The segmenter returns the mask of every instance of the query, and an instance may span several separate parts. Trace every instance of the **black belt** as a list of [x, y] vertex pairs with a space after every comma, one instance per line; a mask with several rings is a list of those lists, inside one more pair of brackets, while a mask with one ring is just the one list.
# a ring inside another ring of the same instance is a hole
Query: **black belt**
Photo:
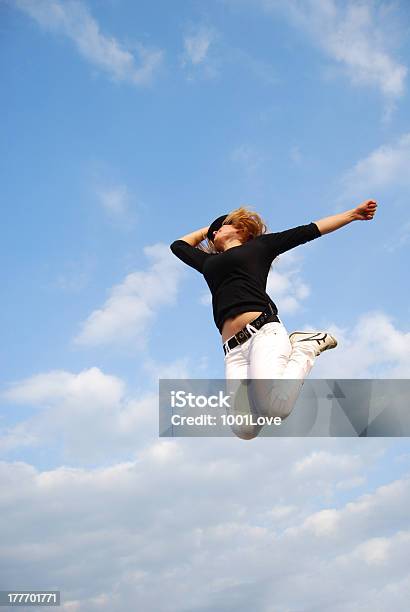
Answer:
[[[228, 346], [230, 351], [231, 350], [240, 344], [246, 342], [253, 334], [245, 327], [243, 328], [233, 336], [223, 343], [223, 347], [225, 355], [228, 353], [227, 346]], [[264, 325], [269, 322], [280, 322], [279, 318], [273, 311], [272, 305], [269, 302], [267, 309], [260, 315], [255, 319], [248, 324], [258, 329], [259, 329]]]

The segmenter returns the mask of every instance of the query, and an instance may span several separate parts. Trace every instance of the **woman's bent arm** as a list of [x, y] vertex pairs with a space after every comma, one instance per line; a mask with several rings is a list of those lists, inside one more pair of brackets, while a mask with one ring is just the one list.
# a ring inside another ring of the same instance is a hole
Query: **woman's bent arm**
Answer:
[[369, 220], [373, 219], [377, 206], [376, 200], [367, 200], [355, 208], [354, 208], [339, 214], [333, 215], [314, 222], [317, 226], [321, 234], [322, 235], [336, 230], [355, 220]]
[[178, 240], [182, 240], [195, 247], [196, 246], [205, 239], [209, 226], [206, 226], [186, 235], [178, 239]]

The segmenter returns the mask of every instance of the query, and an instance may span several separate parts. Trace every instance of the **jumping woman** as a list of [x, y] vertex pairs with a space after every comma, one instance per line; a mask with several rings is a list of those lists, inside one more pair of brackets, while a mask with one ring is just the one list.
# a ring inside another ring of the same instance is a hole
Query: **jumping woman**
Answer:
[[[233, 381], [248, 379], [293, 379], [299, 381], [296, 396], [313, 366], [316, 359], [323, 351], [337, 347], [337, 340], [328, 331], [295, 331], [289, 335], [278, 314], [278, 309], [266, 291], [267, 278], [272, 262], [278, 255], [307, 242], [334, 231], [356, 220], [372, 220], [378, 204], [373, 200], [367, 200], [353, 209], [280, 232], [267, 233], [267, 227], [257, 212], [241, 207], [215, 219], [210, 225], [183, 236], [170, 245], [171, 251], [186, 264], [197, 270], [204, 276], [212, 295], [213, 315], [214, 321], [221, 335], [225, 364], [225, 379]], [[254, 438], [259, 432], [262, 426], [245, 424], [232, 426], [234, 433], [244, 439]], [[295, 396], [289, 406], [277, 401], [274, 409], [271, 404], [265, 412], [286, 418], [292, 408]]]

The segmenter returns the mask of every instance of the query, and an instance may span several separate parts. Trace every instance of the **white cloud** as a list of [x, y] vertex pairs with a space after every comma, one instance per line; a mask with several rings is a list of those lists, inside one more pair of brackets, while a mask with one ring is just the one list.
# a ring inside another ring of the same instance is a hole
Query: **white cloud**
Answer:
[[[19, 420], [16, 425], [0, 428], [0, 453], [5, 453], [26, 448], [55, 448], [58, 457], [60, 452], [74, 464], [118, 459], [135, 454], [140, 447], [158, 436], [158, 396], [156, 391], [139, 391], [131, 397], [124, 382], [120, 377], [104, 373], [96, 366], [77, 373], [61, 370], [55, 370], [38, 374], [7, 385], [0, 395], [0, 400], [5, 403], [30, 407], [31, 413], [29, 417]], [[208, 364], [201, 355], [196, 355], [194, 361], [186, 357], [165, 364], [146, 357], [141, 365], [144, 377], [144, 388], [158, 388], [158, 378], [185, 379], [194, 378], [207, 370]]]
[[[358, 541], [362, 539], [366, 542], [375, 529], [383, 532], [388, 530], [388, 509], [394, 510], [391, 519], [395, 522], [398, 531], [407, 527], [407, 520], [402, 504], [406, 503], [410, 493], [410, 482], [408, 478], [404, 478], [379, 487], [374, 493], [367, 493], [348, 503], [341, 509], [330, 508], [313, 513], [306, 518], [301, 525], [289, 528], [288, 532], [294, 537], [304, 533], [319, 536], [333, 535], [338, 547], [343, 548], [346, 544], [356, 546]], [[321, 546], [320, 541], [317, 546]]]
[[99, 190], [98, 195], [102, 206], [107, 213], [115, 217], [117, 216], [124, 217], [129, 211], [129, 205], [130, 195], [125, 185], [119, 185], [118, 186], [111, 188]]
[[353, 202], [359, 203], [369, 198], [376, 199], [381, 207], [389, 205], [397, 222], [397, 226], [394, 231], [387, 234], [383, 241], [383, 247], [391, 253], [408, 244], [410, 237], [410, 218], [407, 212], [407, 201], [410, 194], [410, 175], [408, 171], [410, 167], [410, 133], [404, 133], [393, 141], [381, 145], [362, 158], [341, 177], [338, 187], [340, 195], [337, 199], [339, 211], [347, 206], [351, 207]]
[[117, 377], [105, 374], [98, 368], [94, 367], [76, 374], [65, 371], [53, 371], [36, 375], [11, 385], [2, 393], [2, 399], [10, 403], [28, 405], [34, 407], [34, 414], [16, 425], [3, 430], [0, 442], [2, 453], [24, 447], [38, 447], [45, 446], [62, 448], [65, 458], [75, 462], [103, 460], [108, 456], [117, 457], [133, 451], [141, 444], [143, 434], [157, 432], [157, 399], [155, 393], [148, 393], [136, 399], [127, 397], [124, 382]]
[[236, 72], [238, 68], [247, 70], [257, 79], [266, 85], [275, 85], [279, 83], [274, 65], [250, 54], [242, 48], [235, 47], [223, 40], [221, 34], [213, 27], [202, 24], [195, 26], [191, 26], [189, 32], [183, 37], [184, 50], [181, 56], [181, 65], [187, 72], [187, 80], [194, 80], [196, 76], [201, 75], [207, 78], [217, 78], [220, 74], [220, 65], [233, 66]]
[[278, 0], [259, 0], [260, 6], [269, 12], [282, 11], [292, 23], [309, 34], [314, 44], [320, 47], [328, 57], [342, 66], [351, 82], [355, 85], [375, 87], [391, 102], [404, 94], [407, 68], [393, 57], [389, 49], [389, 44], [392, 37], [392, 28], [387, 28], [388, 15], [383, 4], [379, 8], [372, 2], [364, 0], [359, 3], [353, 1], [341, 2], [334, 0], [308, 0], [304, 2], [289, 0], [285, 3]]
[[275, 522], [279, 521], [284, 518], [289, 517], [293, 513], [297, 512], [297, 506], [279, 504], [274, 506], [268, 511], [266, 513], [266, 517], [269, 517], [271, 521]]
[[98, 202], [110, 221], [115, 225], [128, 230], [132, 229], [135, 225], [137, 217], [136, 208], [134, 198], [125, 184], [115, 184], [108, 186], [108, 185], [96, 187], [96, 191]]
[[410, 133], [405, 133], [392, 143], [382, 145], [357, 162], [343, 177], [341, 181], [343, 193], [341, 199], [348, 200], [354, 198], [366, 199], [373, 196], [368, 194], [377, 194], [387, 190], [391, 193], [396, 189], [410, 189], [410, 175], [408, 170], [410, 166]]
[[[352, 452], [346, 453], [339, 453], [316, 449], [312, 452], [307, 454], [299, 460], [295, 462], [292, 468], [292, 475], [295, 481], [314, 481], [316, 485], [321, 487], [325, 499], [331, 499], [334, 489], [341, 490], [347, 490], [356, 488], [362, 486], [365, 481], [363, 475], [365, 467], [361, 456]], [[326, 525], [329, 526], [330, 518], [326, 518]]]
[[267, 283], [267, 293], [275, 296], [275, 303], [277, 304], [279, 312], [284, 315], [293, 314], [302, 308], [302, 301], [308, 297], [310, 293], [310, 288], [302, 279], [300, 274], [301, 262], [301, 258], [299, 254], [288, 252], [281, 255], [274, 264], [269, 273]]
[[215, 29], [204, 25], [198, 25], [189, 27], [189, 32], [185, 34], [183, 40], [184, 50], [180, 58], [181, 65], [187, 72], [187, 76], [188, 80], [193, 80], [198, 74], [202, 75], [206, 78], [213, 78], [217, 77], [219, 73], [215, 56], [210, 53], [211, 47], [215, 44], [219, 37]]
[[150, 358], [146, 358], [143, 363], [143, 368], [146, 373], [150, 375], [153, 383], [158, 384], [158, 379], [188, 379], [193, 375], [192, 366], [190, 366], [188, 357], [175, 360], [171, 363], [160, 363]]
[[[373, 538], [358, 546], [355, 553], [360, 560], [362, 560], [369, 565], [385, 564], [389, 555], [389, 549], [391, 548], [391, 544], [388, 538]], [[409, 540], [407, 535], [407, 540]]]
[[200, 64], [205, 62], [213, 36], [210, 29], [201, 27], [194, 34], [185, 36], [184, 38], [185, 62], [189, 62], [193, 64]]
[[103, 34], [98, 23], [90, 14], [86, 5], [78, 0], [67, 0], [63, 2], [59, 0], [15, 0], [14, 4], [33, 19], [44, 29], [67, 37], [74, 43], [78, 51], [88, 62], [107, 73], [113, 80], [130, 82], [136, 85], [145, 85], [151, 82], [153, 75], [160, 65], [163, 57], [163, 51], [156, 49], [148, 49], [140, 43], [135, 44], [139, 57], [139, 65], [132, 53], [126, 49], [116, 38]]
[[316, 451], [294, 464], [294, 471], [295, 475], [303, 477], [322, 476], [326, 476], [331, 471], [332, 477], [341, 473], [346, 473], [346, 470], [352, 470], [356, 471], [358, 467], [363, 467], [360, 456], [351, 454], [339, 455], [322, 451]]
[[[319, 356], [316, 361], [310, 377], [314, 378], [374, 378], [397, 379], [410, 377], [410, 332], [395, 326], [391, 316], [381, 311], [371, 311], [363, 314], [348, 328], [341, 328], [332, 323], [325, 324], [319, 329], [324, 329], [335, 335], [338, 340], [338, 346], [334, 349], [327, 351]], [[317, 322], [315, 326], [308, 324], [300, 328], [307, 330], [318, 329]]]
[[[51, 584], [58, 584], [64, 596], [62, 610], [84, 612], [131, 610], [137, 598], [142, 610], [176, 612], [181, 609], [220, 610], [268, 610], [272, 600], [280, 610], [325, 609], [330, 600], [332, 610], [366, 612], [391, 606], [402, 610], [410, 590], [405, 586], [410, 577], [406, 561], [410, 536], [409, 519], [410, 483], [406, 477], [323, 506], [322, 483], [311, 470], [299, 477], [293, 467], [317, 449], [317, 440], [260, 440], [255, 453], [234, 440], [208, 439], [206, 444], [188, 440], [155, 440], [138, 454], [135, 460], [93, 469], [62, 467], [42, 472], [24, 462], [0, 463], [1, 509], [3, 520], [0, 527], [3, 555], [0, 568], [4, 582], [12, 583], [17, 573], [22, 584], [37, 585], [46, 574]], [[371, 475], [386, 458], [374, 453], [382, 442], [331, 440], [320, 444], [328, 463], [328, 487], [336, 487], [338, 479], [361, 474]], [[332, 465], [337, 467], [332, 484]], [[350, 451], [354, 461], [346, 459]]]
[[142, 350], [147, 347], [148, 335], [147, 330], [152, 323], [158, 309], [166, 304], [173, 304], [176, 300], [178, 286], [184, 272], [176, 259], [171, 253], [168, 245], [158, 243], [144, 248], [144, 252], [151, 261], [150, 267], [145, 271], [138, 271], [127, 275], [123, 282], [115, 286], [111, 289], [109, 298], [102, 307], [92, 312], [83, 324], [80, 332], [74, 340], [78, 345], [95, 346], [111, 344], [134, 346], [136, 350]]

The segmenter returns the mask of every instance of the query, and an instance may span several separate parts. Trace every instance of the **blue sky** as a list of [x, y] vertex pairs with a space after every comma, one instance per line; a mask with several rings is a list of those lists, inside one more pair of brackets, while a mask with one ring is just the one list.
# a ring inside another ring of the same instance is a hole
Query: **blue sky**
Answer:
[[[297, 584], [312, 609], [325, 609], [328, 593], [337, 591], [336, 610], [374, 610], [376, 594], [382, 610], [406, 601], [399, 561], [409, 542], [409, 520], [396, 509], [410, 498], [407, 440], [381, 440], [158, 440], [156, 386], [159, 377], [223, 378], [223, 356], [205, 279], [170, 253], [169, 243], [243, 204], [259, 212], [271, 231], [279, 231], [352, 208], [369, 197], [380, 204], [373, 222], [356, 222], [279, 257], [269, 275], [268, 290], [289, 333], [298, 329], [327, 329], [338, 337], [339, 347], [318, 357], [311, 378], [408, 378], [410, 374], [410, 316], [408, 282], [410, 227], [409, 17], [406, 2], [314, 0], [225, 0], [172, 2], [5, 0], [0, 3], [2, 96], [1, 193], [4, 229], [0, 245], [3, 267], [0, 446], [11, 532], [25, 535], [34, 548], [18, 546], [4, 568], [9, 582], [36, 587], [46, 575], [65, 592], [65, 610], [124, 609], [138, 601], [144, 610], [227, 610], [242, 609], [302, 611], [293, 587]], [[326, 580], [309, 585], [309, 552], [313, 544]], [[293, 548], [295, 533], [300, 549], [294, 571], [280, 565]], [[109, 549], [116, 568], [111, 577], [105, 562], [92, 563], [101, 550]], [[265, 570], [269, 565], [279, 581], [293, 586], [275, 594]], [[78, 554], [87, 561], [89, 579], [73, 570]], [[336, 575], [353, 582], [351, 596], [337, 589]], [[240, 541], [251, 565], [248, 574], [240, 570]], [[75, 545], [67, 539], [67, 524], [78, 525]], [[174, 592], [169, 600], [155, 593], [161, 584]], [[354, 565], [363, 569], [361, 590], [355, 580]], [[243, 479], [256, 471], [261, 475], [244, 489]], [[87, 517], [90, 507], [97, 518], [94, 528]], [[272, 539], [277, 545], [272, 553], [265, 544]], [[217, 559], [213, 574], [206, 561]], [[225, 549], [230, 569], [221, 560]], [[113, 499], [123, 500], [121, 512]]]

